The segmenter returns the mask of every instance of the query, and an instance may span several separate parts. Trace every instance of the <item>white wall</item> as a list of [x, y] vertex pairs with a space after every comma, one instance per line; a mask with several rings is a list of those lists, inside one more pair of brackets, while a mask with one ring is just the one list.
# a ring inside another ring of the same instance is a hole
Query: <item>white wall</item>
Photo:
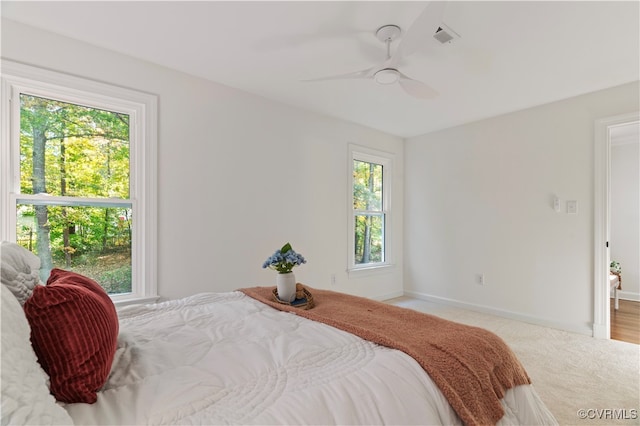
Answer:
[[640, 300], [640, 145], [636, 136], [635, 140], [629, 142], [621, 141], [617, 143], [612, 137], [611, 156], [611, 202], [610, 255], [612, 260], [621, 262], [623, 290], [619, 293], [621, 298], [633, 300]]
[[[231, 88], [9, 21], [2, 20], [2, 57], [12, 60], [156, 94], [159, 98], [158, 290], [162, 297], [174, 298], [202, 291], [225, 291], [247, 286], [275, 284], [275, 272], [261, 269], [262, 261], [288, 240], [309, 262], [294, 270], [299, 281], [318, 288], [329, 288], [331, 272], [336, 274], [337, 284], [332, 289], [378, 298], [402, 293], [402, 175], [403, 146], [402, 139], [363, 127], [285, 106]], [[346, 271], [348, 255], [347, 240], [348, 143], [354, 143], [394, 153], [397, 157], [394, 196], [397, 209], [393, 227], [397, 266], [383, 274], [350, 279]]]
[[[405, 291], [416, 296], [439, 299], [474, 308], [590, 334], [593, 320], [593, 259], [594, 123], [596, 119], [640, 110], [638, 82], [409, 139], [405, 145]], [[566, 214], [566, 200], [578, 200], [578, 214]], [[560, 197], [562, 212], [556, 213], [553, 208], [554, 196]], [[484, 274], [485, 285], [477, 285], [477, 274]]]

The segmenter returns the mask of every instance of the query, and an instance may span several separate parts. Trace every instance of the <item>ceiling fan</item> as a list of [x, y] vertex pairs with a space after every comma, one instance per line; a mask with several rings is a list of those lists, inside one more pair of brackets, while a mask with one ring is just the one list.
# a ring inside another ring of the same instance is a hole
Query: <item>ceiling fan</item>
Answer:
[[[407, 94], [420, 99], [429, 99], [437, 96], [438, 92], [424, 82], [410, 78], [398, 69], [398, 65], [403, 58], [412, 54], [417, 50], [438, 31], [444, 9], [445, 1], [435, 1], [428, 4], [411, 26], [403, 35], [400, 27], [396, 25], [384, 25], [376, 30], [375, 37], [386, 45], [386, 60], [379, 65], [359, 71], [343, 74], [306, 80], [302, 80], [307, 82], [346, 79], [373, 79], [376, 83], [386, 85], [398, 83]], [[391, 51], [391, 43], [402, 35], [400, 41], [392, 55]]]

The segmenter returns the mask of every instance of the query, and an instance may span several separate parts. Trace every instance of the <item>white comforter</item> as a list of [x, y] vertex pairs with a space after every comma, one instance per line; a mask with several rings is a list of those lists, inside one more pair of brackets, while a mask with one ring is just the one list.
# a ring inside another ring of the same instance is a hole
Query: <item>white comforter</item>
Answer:
[[[139, 305], [126, 307], [119, 311], [121, 330], [118, 349], [111, 374], [95, 404], [68, 404], [65, 408], [77, 424], [438, 424], [460, 424], [460, 420], [430, 378], [412, 358], [402, 352], [382, 347], [326, 325], [275, 310], [238, 292], [225, 293], [207, 293], [154, 305]], [[503, 401], [507, 413], [501, 422], [508, 424], [548, 424], [556, 423], [531, 386], [520, 386], [509, 391]]]

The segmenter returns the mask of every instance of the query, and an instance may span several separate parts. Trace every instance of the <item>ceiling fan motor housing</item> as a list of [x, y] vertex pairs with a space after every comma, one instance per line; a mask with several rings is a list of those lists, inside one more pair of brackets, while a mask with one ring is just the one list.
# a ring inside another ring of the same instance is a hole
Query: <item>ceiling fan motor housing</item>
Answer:
[[375, 81], [380, 84], [392, 84], [396, 83], [399, 79], [400, 75], [398, 70], [393, 68], [385, 68], [376, 72], [374, 76]]

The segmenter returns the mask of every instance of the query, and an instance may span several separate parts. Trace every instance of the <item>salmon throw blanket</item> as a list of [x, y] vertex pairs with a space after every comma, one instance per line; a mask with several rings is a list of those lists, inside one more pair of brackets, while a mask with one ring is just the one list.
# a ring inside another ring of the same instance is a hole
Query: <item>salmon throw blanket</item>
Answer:
[[531, 383], [526, 372], [511, 350], [501, 338], [485, 329], [464, 325], [419, 312], [355, 296], [324, 290], [309, 289], [314, 298], [315, 308], [304, 310], [275, 302], [273, 298], [273, 287], [254, 287], [241, 289], [244, 294], [282, 311], [292, 312], [299, 316], [324, 323], [380, 345], [403, 351], [417, 361], [437, 385], [464, 423], [468, 425], [483, 424], [494, 424], [505, 414], [500, 401], [508, 388]]

